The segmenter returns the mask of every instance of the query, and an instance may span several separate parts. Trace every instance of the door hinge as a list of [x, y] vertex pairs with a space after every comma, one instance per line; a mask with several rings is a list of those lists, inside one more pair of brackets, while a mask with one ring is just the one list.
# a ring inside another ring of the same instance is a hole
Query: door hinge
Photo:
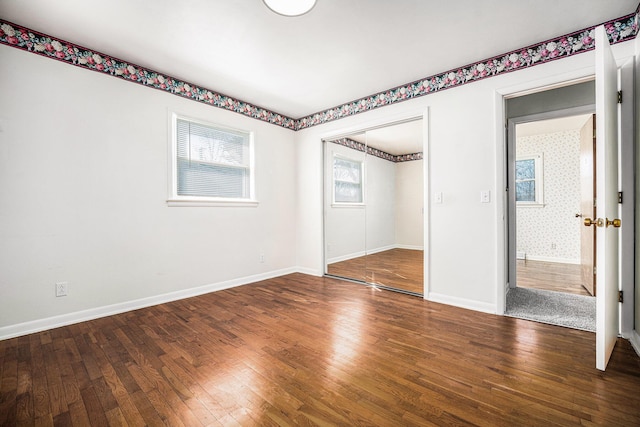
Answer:
[[623, 192], [618, 192], [618, 203], [621, 204], [623, 203]]
[[597, 274], [597, 267], [594, 266], [593, 269], [593, 275], [596, 276]]
[[619, 291], [619, 302], [622, 303], [624, 302], [623, 295], [623, 291]]
[[622, 91], [618, 91], [617, 94], [617, 100], [618, 104], [621, 104], [623, 100], [623, 98]]

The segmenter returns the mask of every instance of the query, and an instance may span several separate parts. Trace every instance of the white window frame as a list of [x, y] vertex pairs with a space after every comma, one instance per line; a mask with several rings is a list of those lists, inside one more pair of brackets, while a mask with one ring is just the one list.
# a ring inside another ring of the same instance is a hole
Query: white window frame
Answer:
[[[194, 207], [205, 206], [226, 206], [253, 207], [258, 205], [258, 201], [255, 196], [255, 167], [254, 136], [253, 132], [241, 129], [236, 129], [173, 112], [171, 111], [169, 125], [169, 166], [168, 191], [167, 206], [190, 206]], [[249, 197], [245, 198], [230, 198], [199, 196], [183, 196], [178, 194], [178, 176], [177, 153], [177, 123], [179, 119], [214, 128], [223, 131], [240, 132], [249, 134]]]
[[517, 184], [514, 189], [516, 193], [516, 205], [519, 207], [544, 207], [544, 185], [543, 176], [544, 178], [543, 167], [544, 163], [542, 154], [534, 154], [530, 155], [518, 156], [515, 161], [534, 160], [535, 173], [533, 181], [535, 182], [535, 201], [517, 201]]
[[[334, 152], [332, 158], [332, 207], [356, 207], [360, 208], [365, 206], [365, 165], [364, 160], [356, 159], [340, 153]], [[355, 163], [359, 163], [360, 167], [360, 193], [362, 202], [344, 202], [336, 201], [336, 182], [334, 169], [335, 165], [335, 159], [340, 159]]]

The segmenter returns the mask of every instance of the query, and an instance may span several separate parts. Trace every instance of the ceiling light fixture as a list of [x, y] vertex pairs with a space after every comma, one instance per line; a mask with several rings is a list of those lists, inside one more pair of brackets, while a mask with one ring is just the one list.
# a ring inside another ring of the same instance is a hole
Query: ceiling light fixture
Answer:
[[316, 4], [316, 0], [263, 0], [264, 3], [269, 9], [278, 14], [289, 17], [293, 17], [300, 16], [309, 12]]

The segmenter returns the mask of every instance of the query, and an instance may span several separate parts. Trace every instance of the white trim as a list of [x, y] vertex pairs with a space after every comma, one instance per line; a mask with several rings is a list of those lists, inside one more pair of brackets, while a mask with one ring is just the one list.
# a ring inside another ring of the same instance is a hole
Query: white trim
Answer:
[[640, 336], [636, 330], [633, 330], [629, 338], [629, 341], [639, 357], [640, 357]]
[[414, 250], [422, 251], [424, 250], [424, 246], [407, 245], [403, 245], [399, 244], [400, 245], [395, 245], [395, 248], [399, 249]]
[[[251, 207], [259, 205], [256, 199], [256, 186], [255, 181], [256, 177], [255, 158], [255, 135], [253, 131], [249, 130], [230, 127], [189, 115], [183, 114], [172, 110], [168, 110], [169, 119], [168, 130], [168, 154], [167, 165], [168, 173], [167, 206], [172, 207], [182, 206], [193, 207], [226, 206], [240, 206]], [[177, 177], [178, 173], [177, 158], [177, 120], [182, 120], [223, 131], [238, 133], [247, 134], [249, 139], [249, 193], [247, 198], [229, 198], [186, 196], [181, 196], [177, 194]]]
[[366, 251], [360, 251], [358, 252], [352, 253], [327, 259], [327, 265], [356, 258], [358, 258], [366, 255]]
[[544, 208], [546, 205], [543, 203], [520, 202], [517, 202], [516, 207], [517, 209], [524, 208]]
[[538, 261], [554, 263], [572, 264], [577, 265], [581, 264], [581, 259], [561, 258], [556, 257], [538, 256], [534, 255], [526, 254], [526, 261]]
[[425, 254], [423, 258], [423, 295], [428, 295], [431, 288], [431, 242], [430, 238], [431, 222], [431, 200], [429, 196], [432, 192], [430, 181], [431, 162], [430, 149], [430, 107], [428, 107], [422, 112], [423, 120], [423, 211], [423, 242]]
[[509, 247], [507, 240], [508, 236], [508, 225], [506, 218], [508, 204], [506, 188], [506, 173], [505, 168], [507, 164], [506, 138], [505, 101], [502, 94], [497, 91], [494, 94], [494, 137], [496, 142], [495, 151], [495, 161], [497, 166], [495, 169], [495, 191], [496, 193], [494, 207], [495, 207], [494, 213], [496, 221], [496, 231], [494, 245], [495, 249], [494, 256], [496, 260], [494, 274], [496, 278], [496, 286], [494, 295], [496, 303], [495, 310], [496, 314], [503, 315], [505, 311], [506, 299], [506, 289], [509, 285], [509, 279], [507, 274], [508, 258], [507, 248]]
[[496, 307], [494, 304], [481, 302], [474, 300], [456, 297], [432, 292], [425, 296], [424, 299], [433, 302], [445, 304], [471, 310], [492, 314], [496, 314]]
[[396, 249], [397, 247], [397, 245], [390, 245], [382, 247], [367, 250], [367, 254], [369, 255], [382, 252], [389, 250]]
[[[331, 206], [335, 207], [362, 208], [366, 207], [365, 190], [366, 186], [365, 177], [365, 165], [364, 158], [355, 158], [343, 153], [332, 150], [331, 166], [332, 192], [332, 202]], [[358, 184], [359, 186], [360, 202], [344, 202], [336, 201], [336, 182], [343, 182], [335, 179], [335, 167], [336, 159], [337, 159], [359, 165], [360, 175], [360, 181], [357, 183], [348, 183], [351, 184]], [[367, 153], [361, 153], [364, 155]]]
[[8, 326], [0, 327], [0, 340], [7, 339], [86, 321], [165, 303], [218, 291], [298, 272], [298, 268], [288, 268], [202, 286], [139, 299], [60, 315], [26, 322]]
[[346, 208], [350, 208], [363, 209], [367, 206], [363, 203], [347, 202], [333, 202], [331, 205], [332, 208], [340, 208], [338, 209]]
[[331, 258], [326, 261], [328, 265], [335, 263], [340, 262], [373, 254], [395, 249], [420, 250], [424, 250], [424, 248], [419, 246], [401, 245], [390, 245], [369, 250], [365, 251], [361, 251]]
[[223, 199], [213, 199], [209, 200], [203, 199], [170, 199], [166, 201], [168, 206], [173, 207], [206, 207], [210, 206], [233, 207], [257, 207], [259, 203], [257, 200], [246, 200], [240, 199], [236, 200], [230, 199], [229, 200]]
[[307, 275], [318, 277], [323, 277], [324, 274], [322, 270], [303, 267], [298, 266], [295, 272]]
[[506, 175], [507, 155], [506, 147], [507, 141], [505, 133], [508, 122], [505, 117], [505, 100], [528, 93], [532, 93], [589, 80], [594, 74], [595, 66], [588, 66], [568, 72], [557, 74], [537, 80], [529, 80], [511, 86], [499, 88], [494, 91], [494, 119], [496, 158], [496, 187], [502, 193], [502, 197], [496, 197], [496, 217], [497, 221], [496, 246], [496, 286], [495, 290], [496, 302], [496, 313], [501, 315], [505, 312], [506, 293], [509, 286], [514, 286], [509, 281], [507, 270], [509, 262], [508, 223], [507, 219], [509, 204], [507, 196], [505, 179]]

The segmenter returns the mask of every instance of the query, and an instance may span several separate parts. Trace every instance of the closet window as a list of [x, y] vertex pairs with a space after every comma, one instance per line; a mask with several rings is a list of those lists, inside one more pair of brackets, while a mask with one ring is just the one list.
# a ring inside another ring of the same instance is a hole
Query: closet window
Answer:
[[252, 132], [230, 129], [213, 124], [174, 115], [172, 119], [173, 129], [171, 181], [170, 205], [217, 204], [256, 204], [253, 193], [254, 180]]
[[362, 204], [364, 200], [363, 193], [363, 162], [336, 155], [334, 155], [333, 162], [333, 180], [334, 184], [333, 201], [336, 204]]

